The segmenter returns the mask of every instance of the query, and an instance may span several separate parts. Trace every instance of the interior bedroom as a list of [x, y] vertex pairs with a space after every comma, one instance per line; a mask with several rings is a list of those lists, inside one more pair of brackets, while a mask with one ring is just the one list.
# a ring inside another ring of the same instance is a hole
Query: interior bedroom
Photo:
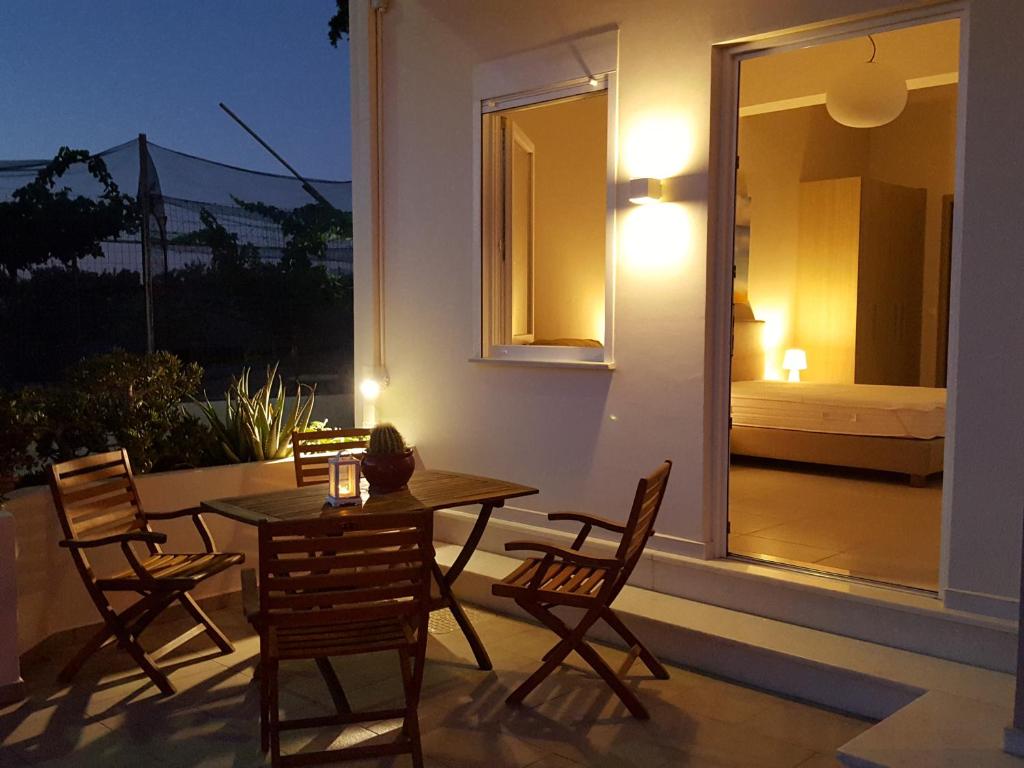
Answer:
[[929, 591], [938, 590], [945, 427], [951, 240], [957, 136], [959, 21], [952, 20], [900, 28], [746, 59], [740, 64], [729, 493], [729, 554], [842, 577]]

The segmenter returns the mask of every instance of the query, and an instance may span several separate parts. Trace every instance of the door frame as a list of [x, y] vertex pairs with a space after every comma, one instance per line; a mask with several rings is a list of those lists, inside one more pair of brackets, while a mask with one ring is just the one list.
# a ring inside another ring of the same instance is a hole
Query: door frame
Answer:
[[[741, 61], [773, 53], [939, 21], [955, 19], [960, 20], [960, 49], [954, 183], [954, 198], [963, 201], [963, 167], [966, 114], [969, 10], [970, 0], [956, 0], [909, 9], [850, 17], [723, 42], [712, 47], [712, 68], [707, 285], [705, 339], [704, 490], [703, 534], [708, 559], [728, 557], [729, 445], [729, 421], [731, 377], [734, 229], [739, 108], [739, 77]], [[944, 485], [953, 483], [954, 466], [956, 372], [962, 239], [962, 204], [954, 208], [950, 289], [947, 385], [946, 439], [944, 461]], [[939, 594], [943, 597], [948, 581], [950, 495], [945, 487], [942, 498]]]

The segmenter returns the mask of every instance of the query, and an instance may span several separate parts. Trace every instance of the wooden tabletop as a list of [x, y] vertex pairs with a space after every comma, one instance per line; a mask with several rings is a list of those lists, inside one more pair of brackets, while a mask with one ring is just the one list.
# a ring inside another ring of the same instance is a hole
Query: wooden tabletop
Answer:
[[201, 502], [201, 509], [247, 524], [257, 524], [264, 520], [295, 520], [320, 517], [326, 514], [350, 514], [354, 512], [397, 513], [416, 511], [434, 511], [445, 508], [479, 504], [490, 504], [501, 507], [505, 500], [538, 493], [538, 489], [495, 479], [437, 470], [417, 470], [410, 479], [407, 489], [391, 493], [368, 496], [364, 495], [362, 506], [333, 508], [325, 505], [326, 484], [253, 495], [205, 501]]

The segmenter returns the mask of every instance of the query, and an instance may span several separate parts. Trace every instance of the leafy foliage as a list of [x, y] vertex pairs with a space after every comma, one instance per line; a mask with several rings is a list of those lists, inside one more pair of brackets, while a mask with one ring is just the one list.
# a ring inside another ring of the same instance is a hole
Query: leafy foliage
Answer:
[[349, 0], [337, 0], [337, 11], [331, 18], [328, 23], [328, 37], [332, 46], [337, 47], [338, 42], [343, 39], [348, 37], [349, 31]]
[[[140, 218], [135, 198], [121, 193], [108, 171], [102, 158], [90, 155], [87, 151], [62, 147], [54, 159], [43, 168], [34, 180], [14, 192], [10, 201], [0, 202], [0, 270], [13, 280], [18, 271], [56, 260], [71, 267], [86, 256], [103, 257], [101, 242], [139, 229]], [[69, 188], [56, 188], [57, 182], [75, 163], [85, 163], [88, 171], [104, 188], [97, 201], [81, 196], [72, 197]]]
[[224, 415], [208, 399], [204, 402], [196, 401], [202, 410], [226, 459], [234, 463], [284, 458], [292, 454], [291, 432], [307, 430], [314, 401], [314, 388], [301, 384], [297, 385], [294, 402], [289, 413], [284, 385], [276, 366], [267, 368], [266, 382], [251, 395], [249, 389], [249, 369], [244, 369], [239, 377], [235, 378], [225, 394]]
[[257, 202], [249, 202], [233, 197], [234, 202], [242, 209], [261, 216], [279, 225], [285, 239], [284, 258], [286, 265], [309, 266], [312, 260], [324, 260], [329, 241], [352, 237], [352, 214], [318, 203], [311, 203], [292, 210], [287, 210]]
[[119, 448], [126, 448], [135, 469], [142, 472], [203, 465], [212, 454], [213, 444], [209, 429], [196, 417], [186, 412], [182, 403], [197, 393], [203, 371], [194, 363], [187, 364], [168, 352], [137, 356], [120, 350], [85, 359], [68, 369], [60, 382], [46, 387], [26, 387], [14, 393], [0, 393], [0, 478], [14, 475], [21, 481], [40, 480], [41, 473], [48, 464]]

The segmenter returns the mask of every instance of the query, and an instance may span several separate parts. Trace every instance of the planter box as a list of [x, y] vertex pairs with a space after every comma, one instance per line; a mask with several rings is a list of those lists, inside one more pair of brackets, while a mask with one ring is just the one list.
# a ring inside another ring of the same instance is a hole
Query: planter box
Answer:
[[[8, 558], [0, 558], [0, 595], [14, 582], [17, 586], [17, 648], [20, 655], [56, 632], [99, 623], [100, 618], [75, 569], [69, 552], [57, 544], [63, 537], [48, 486], [17, 490], [11, 495], [6, 508], [15, 521], [16, 541], [15, 573]], [[153, 513], [197, 506], [201, 500], [290, 488], [295, 484], [292, 458], [288, 459], [139, 475], [135, 478], [144, 509]], [[248, 562], [254, 567], [257, 556], [256, 529], [209, 514], [205, 518], [219, 550], [245, 553]], [[190, 518], [153, 523], [154, 529], [169, 535], [164, 548], [170, 552], [202, 551], [201, 541]], [[112, 546], [88, 553], [96, 574], [104, 575], [127, 567], [119, 546]], [[193, 594], [200, 598], [239, 590], [238, 569], [231, 569], [206, 581]], [[134, 601], [136, 594], [113, 595], [114, 606], [120, 608]], [[0, 651], [6, 655], [8, 640], [0, 635]]]

